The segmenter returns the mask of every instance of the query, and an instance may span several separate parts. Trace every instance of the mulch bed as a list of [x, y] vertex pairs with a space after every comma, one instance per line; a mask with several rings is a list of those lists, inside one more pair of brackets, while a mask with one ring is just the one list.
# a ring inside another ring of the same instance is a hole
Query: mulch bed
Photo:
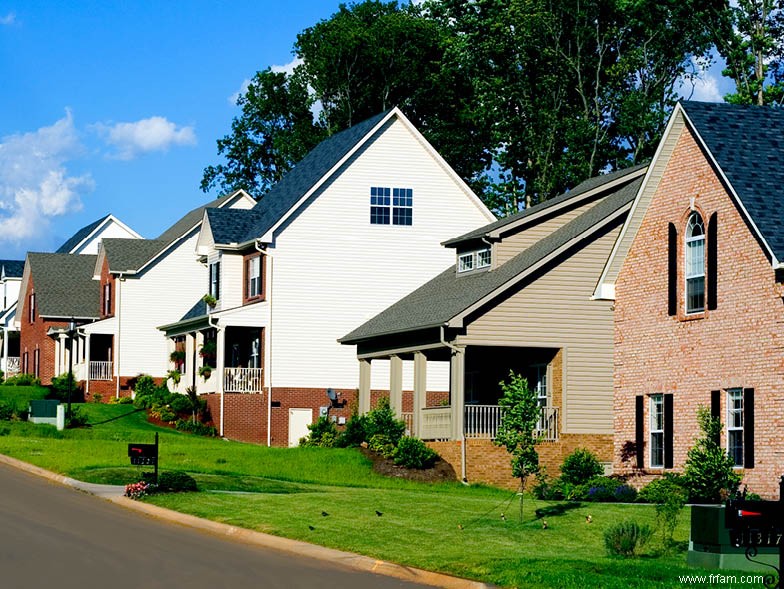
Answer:
[[450, 464], [439, 458], [432, 468], [420, 470], [416, 469], [408, 469], [394, 464], [393, 461], [373, 452], [366, 448], [358, 448], [362, 454], [372, 461], [374, 472], [387, 476], [423, 482], [440, 482], [453, 481], [457, 480], [457, 476], [454, 470]]

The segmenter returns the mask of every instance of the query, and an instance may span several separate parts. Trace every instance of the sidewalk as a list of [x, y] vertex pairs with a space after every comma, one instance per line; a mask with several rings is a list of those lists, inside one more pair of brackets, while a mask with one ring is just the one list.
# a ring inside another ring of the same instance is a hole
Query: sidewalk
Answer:
[[298, 556], [304, 556], [340, 565], [353, 570], [380, 574], [415, 583], [450, 589], [492, 589], [492, 585], [401, 565], [303, 542], [275, 536], [199, 518], [124, 497], [125, 486], [86, 483], [58, 474], [8, 456], [0, 454], [0, 463], [10, 466], [51, 481], [101, 498], [160, 520], [196, 529], [232, 540]]

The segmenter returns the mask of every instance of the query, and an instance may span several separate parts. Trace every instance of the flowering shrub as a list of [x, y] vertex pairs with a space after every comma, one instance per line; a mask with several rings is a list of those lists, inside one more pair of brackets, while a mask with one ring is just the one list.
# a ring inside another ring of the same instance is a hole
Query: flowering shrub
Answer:
[[145, 496], [154, 492], [156, 485], [142, 481], [126, 485], [125, 490], [125, 496], [137, 500]]

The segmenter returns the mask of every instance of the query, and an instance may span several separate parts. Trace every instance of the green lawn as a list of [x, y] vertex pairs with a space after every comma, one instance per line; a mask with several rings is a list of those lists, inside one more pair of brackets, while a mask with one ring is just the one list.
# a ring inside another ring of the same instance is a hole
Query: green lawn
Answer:
[[0, 385], [0, 402], [7, 403], [14, 407], [26, 409], [29, 399], [42, 399], [48, 394], [49, 390], [45, 387], [29, 386], [6, 386]]
[[[430, 485], [383, 477], [371, 472], [370, 463], [356, 450], [305, 448], [268, 448], [194, 436], [152, 426], [130, 405], [81, 405], [90, 418], [91, 428], [58, 432], [52, 427], [0, 421], [0, 452], [79, 479], [93, 482], [124, 483], [139, 480], [142, 469], [128, 465], [127, 442], [152, 442], [156, 431], [161, 435], [161, 470], [184, 470], [194, 475], [204, 493], [153, 496], [147, 500], [162, 506], [214, 520], [415, 566], [480, 580], [506, 587], [601, 587], [614, 588], [679, 586], [678, 575], [702, 574], [685, 566], [685, 549], [688, 538], [688, 508], [675, 533], [676, 552], [661, 556], [658, 542], [652, 542], [639, 559], [608, 558], [603, 547], [603, 529], [616, 522], [629, 519], [654, 525], [655, 510], [649, 505], [555, 504], [526, 498], [524, 523], [518, 523], [516, 497], [507, 491], [480, 486], [467, 487], [456, 483]], [[536, 517], [535, 510], [551, 511], [543, 517]], [[250, 493], [227, 495], [226, 490]]]

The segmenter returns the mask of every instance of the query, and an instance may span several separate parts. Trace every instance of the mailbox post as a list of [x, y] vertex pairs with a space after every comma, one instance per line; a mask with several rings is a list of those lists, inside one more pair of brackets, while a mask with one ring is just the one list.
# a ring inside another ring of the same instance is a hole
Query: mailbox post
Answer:
[[134, 443], [128, 444], [128, 455], [132, 465], [145, 466], [154, 466], [154, 481], [156, 485], [158, 481], [158, 461], [159, 439], [159, 435], [156, 431], [154, 444], [144, 444]]

